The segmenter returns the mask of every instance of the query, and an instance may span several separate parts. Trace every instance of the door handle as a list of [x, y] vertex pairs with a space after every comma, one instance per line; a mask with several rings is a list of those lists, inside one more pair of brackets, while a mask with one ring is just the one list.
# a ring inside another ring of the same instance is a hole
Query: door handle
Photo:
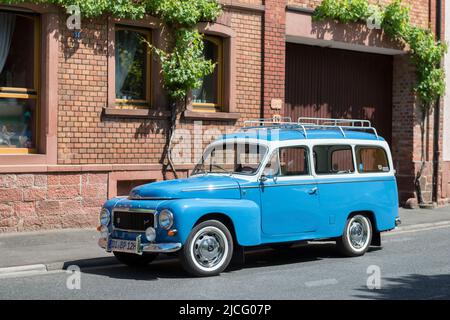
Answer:
[[311, 189], [307, 192], [311, 195], [313, 195], [317, 193], [318, 189], [319, 188], [315, 187]]

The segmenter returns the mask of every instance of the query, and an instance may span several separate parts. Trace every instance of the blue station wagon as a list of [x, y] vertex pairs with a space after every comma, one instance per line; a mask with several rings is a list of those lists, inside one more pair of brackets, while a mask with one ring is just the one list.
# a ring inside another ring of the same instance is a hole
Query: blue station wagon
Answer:
[[392, 230], [399, 224], [397, 184], [389, 145], [366, 120], [346, 120], [311, 118], [300, 118], [298, 122], [282, 121], [285, 119], [247, 121], [241, 130], [221, 137], [207, 147], [200, 161], [189, 178], [151, 183], [134, 188], [127, 197], [119, 197], [108, 200], [103, 206], [100, 216], [100, 246], [116, 256], [118, 260], [128, 265], [147, 265], [160, 253], [177, 253], [186, 272], [198, 276], [208, 276], [220, 274], [229, 264], [234, 252], [243, 252], [244, 248], [262, 245], [285, 246], [309, 240], [333, 240], [344, 256], [359, 256], [365, 254], [370, 245], [381, 246], [381, 232]]

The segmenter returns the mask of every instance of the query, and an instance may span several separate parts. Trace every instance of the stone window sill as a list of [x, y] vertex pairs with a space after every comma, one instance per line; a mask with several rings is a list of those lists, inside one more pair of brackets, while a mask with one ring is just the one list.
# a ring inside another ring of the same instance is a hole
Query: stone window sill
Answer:
[[110, 117], [131, 118], [135, 118], [158, 119], [162, 119], [170, 117], [170, 112], [162, 110], [140, 109], [130, 109], [108, 108], [103, 108], [103, 112], [104, 116]]
[[236, 113], [232, 112], [233, 113], [223, 112], [199, 112], [190, 110], [186, 110], [183, 114], [185, 119], [200, 120], [208, 120], [229, 121], [235, 121], [239, 119], [240, 117], [240, 113]]

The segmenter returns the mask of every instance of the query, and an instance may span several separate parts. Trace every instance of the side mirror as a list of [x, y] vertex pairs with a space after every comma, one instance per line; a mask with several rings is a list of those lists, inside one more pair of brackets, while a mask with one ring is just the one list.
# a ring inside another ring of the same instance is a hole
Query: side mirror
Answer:
[[268, 179], [268, 177], [264, 174], [262, 174], [259, 179], [260, 182], [263, 183], [267, 181]]

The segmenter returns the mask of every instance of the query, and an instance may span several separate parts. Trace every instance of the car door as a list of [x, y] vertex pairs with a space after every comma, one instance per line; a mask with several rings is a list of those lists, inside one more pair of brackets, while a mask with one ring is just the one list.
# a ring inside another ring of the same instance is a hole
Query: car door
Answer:
[[306, 146], [293, 146], [278, 149], [272, 154], [270, 160], [264, 169], [261, 180], [260, 188], [261, 196], [262, 224], [262, 229], [265, 234], [272, 235], [285, 235], [289, 234], [313, 232], [317, 229], [317, 212], [319, 209], [318, 187], [314, 178], [311, 174], [309, 150]]

